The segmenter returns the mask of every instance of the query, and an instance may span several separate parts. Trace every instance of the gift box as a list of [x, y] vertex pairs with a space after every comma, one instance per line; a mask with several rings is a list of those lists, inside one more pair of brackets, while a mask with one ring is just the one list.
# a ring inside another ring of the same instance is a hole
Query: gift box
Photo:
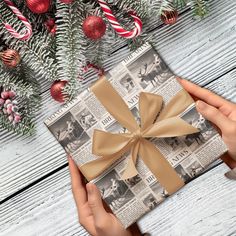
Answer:
[[94, 182], [100, 190], [103, 199], [126, 228], [146, 213], [151, 210], [194, 178], [204, 171], [207, 166], [221, 156], [227, 149], [221, 138], [212, 125], [197, 112], [194, 101], [178, 82], [176, 78], [153, 48], [149, 44], [145, 44], [114, 68], [106, 74], [105, 78], [101, 78], [85, 91], [79, 94], [77, 98], [67, 104], [44, 122], [62, 146], [72, 157], [79, 167], [84, 176], [90, 181]]

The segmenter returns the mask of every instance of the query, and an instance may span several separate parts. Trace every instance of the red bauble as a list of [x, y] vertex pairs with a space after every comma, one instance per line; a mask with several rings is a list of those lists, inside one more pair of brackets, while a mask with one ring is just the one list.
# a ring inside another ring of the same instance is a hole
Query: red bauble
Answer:
[[75, 0], [60, 0], [60, 2], [67, 4], [69, 4], [73, 2]]
[[0, 57], [2, 61], [4, 64], [5, 65], [12, 68], [17, 66], [19, 64], [20, 60], [20, 56], [18, 52], [18, 51], [12, 49], [8, 49], [0, 53]]
[[102, 18], [103, 17], [95, 16], [88, 16], [84, 21], [82, 27], [84, 33], [88, 38], [96, 40], [96, 39], [100, 39], [105, 33], [106, 29], [106, 25]]
[[67, 97], [63, 94], [63, 90], [65, 86], [67, 83], [67, 81], [63, 81], [57, 80], [59, 81], [55, 81], [52, 85], [50, 89], [50, 92], [53, 99], [57, 101], [62, 103], [65, 102], [66, 98]]
[[178, 17], [178, 13], [177, 10], [172, 10], [174, 11], [163, 11], [162, 16], [161, 14], [161, 19], [165, 24], [169, 24], [170, 25], [176, 23]]
[[50, 7], [51, 0], [26, 0], [27, 7], [34, 13], [35, 13], [39, 14], [48, 12], [48, 11]]

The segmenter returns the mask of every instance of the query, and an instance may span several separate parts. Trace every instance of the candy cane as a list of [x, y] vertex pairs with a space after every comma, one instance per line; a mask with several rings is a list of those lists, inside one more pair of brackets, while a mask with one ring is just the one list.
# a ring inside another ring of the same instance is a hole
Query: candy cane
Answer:
[[134, 22], [135, 26], [133, 30], [129, 31], [128, 31], [121, 27], [121, 26], [116, 18], [113, 14], [107, 3], [103, 0], [98, 0], [98, 2], [106, 17], [111, 24], [111, 25], [117, 33], [118, 34], [122, 37], [127, 38], [132, 38], [136, 37], [141, 34], [142, 28], [142, 22], [140, 18], [138, 17], [134, 11], [130, 11], [129, 13], [130, 15], [134, 20]]
[[30, 38], [32, 34], [32, 27], [30, 23], [28, 21], [22, 14], [15, 6], [10, 0], [4, 0], [4, 1], [18, 18], [26, 27], [26, 29], [24, 33], [22, 34], [18, 33], [15, 29], [11, 28], [13, 27], [7, 23], [4, 23], [5, 28], [9, 31], [9, 33], [13, 35], [13, 37], [14, 37], [21, 40], [26, 40]]

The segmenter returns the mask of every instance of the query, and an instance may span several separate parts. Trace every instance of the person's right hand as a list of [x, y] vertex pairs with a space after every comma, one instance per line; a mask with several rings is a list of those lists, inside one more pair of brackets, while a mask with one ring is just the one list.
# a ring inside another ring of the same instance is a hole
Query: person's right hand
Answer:
[[[196, 105], [198, 112], [202, 114], [204, 118], [210, 121], [214, 124], [220, 129], [222, 137], [224, 141], [228, 148], [228, 154], [236, 161], [236, 104], [226, 100], [210, 91], [204, 88], [199, 87], [199, 86], [188, 81], [183, 79], [179, 79], [180, 84], [184, 87], [184, 89], [192, 95], [197, 99]], [[236, 162], [234, 162], [231, 167], [234, 168], [236, 167]]]

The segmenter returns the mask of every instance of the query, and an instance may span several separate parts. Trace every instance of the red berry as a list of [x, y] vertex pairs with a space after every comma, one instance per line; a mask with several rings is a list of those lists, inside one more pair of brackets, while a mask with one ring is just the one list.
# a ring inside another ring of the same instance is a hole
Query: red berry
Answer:
[[14, 98], [16, 95], [16, 93], [12, 91], [9, 91], [9, 96], [10, 98]]
[[14, 119], [15, 123], [16, 123], [20, 122], [21, 118], [21, 116], [19, 115], [15, 115]]
[[1, 97], [6, 100], [7, 99], [9, 98], [9, 92], [7, 91], [5, 91], [1, 93]]

